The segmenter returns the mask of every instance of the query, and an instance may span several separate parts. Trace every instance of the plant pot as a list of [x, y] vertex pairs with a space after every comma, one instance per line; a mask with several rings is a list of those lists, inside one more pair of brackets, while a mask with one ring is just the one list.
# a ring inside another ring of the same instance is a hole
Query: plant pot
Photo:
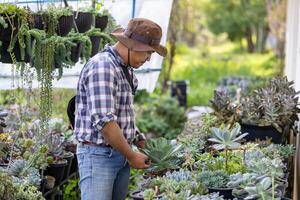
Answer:
[[[9, 41], [8, 43], [4, 42], [3, 41], [0, 52], [1, 55], [0, 62], [5, 63], [13, 63], [11, 56], [7, 50], [9, 46]], [[26, 48], [24, 49], [25, 53], [24, 59], [22, 61], [21, 57], [21, 53], [19, 47], [19, 43], [17, 40], [13, 49], [13, 52], [15, 56], [17, 62], [22, 62], [29, 63], [30, 61], [30, 56], [27, 54], [26, 49]]]
[[44, 27], [42, 15], [40, 14], [33, 13], [32, 15], [33, 21], [33, 28], [41, 30], [44, 30]]
[[77, 45], [71, 48], [71, 61], [75, 63], [77, 63], [79, 60], [80, 55], [81, 51], [82, 45], [83, 44], [79, 43]]
[[101, 38], [100, 36], [90, 36], [90, 38], [92, 45], [92, 50], [91, 57], [95, 55], [99, 52], [99, 49]]
[[[4, 14], [0, 14], [0, 16], [4, 17], [4, 19], [8, 26], [6, 27], [8, 28], [3, 28], [1, 25], [0, 29], [0, 41], [4, 42], [9, 43], [11, 39], [12, 29], [12, 28], [7, 18]], [[9, 16], [9, 18], [13, 23], [14, 28], [15, 28], [13, 32], [13, 36], [15, 36], [18, 31], [18, 19], [17, 17]]]
[[88, 12], [74, 12], [74, 16], [77, 28], [79, 33], [83, 33], [89, 30], [91, 27], [93, 20], [93, 14]]
[[64, 16], [60, 17], [58, 23], [58, 27], [56, 31], [59, 36], [65, 36], [70, 32], [73, 27], [73, 15], [69, 16]]
[[172, 97], [176, 97], [178, 101], [179, 105], [186, 108], [187, 106], [187, 92], [188, 82], [184, 80], [180, 80], [182, 81], [172, 81], [171, 86], [171, 95]]
[[53, 163], [49, 165], [44, 173], [45, 175], [49, 175], [54, 177], [55, 179], [55, 186], [58, 186], [62, 182], [64, 174], [65, 169], [68, 164], [67, 160], [63, 159], [57, 163]]
[[244, 138], [247, 142], [254, 141], [258, 139], [261, 140], [266, 140], [266, 138], [271, 138], [273, 143], [277, 144], [281, 144], [282, 142], [282, 134], [275, 129], [274, 127], [270, 126], [260, 126], [245, 124], [241, 124], [241, 132], [243, 133], [247, 132], [249, 134], [244, 137]]
[[74, 157], [72, 161], [70, 170], [70, 174], [72, 174], [76, 172], [78, 172], [78, 163], [76, 154], [74, 154]]
[[53, 188], [55, 185], [56, 180], [55, 179], [53, 176], [45, 176], [46, 181], [45, 188], [45, 189], [49, 189], [48, 190]]
[[[145, 191], [137, 190], [135, 190], [129, 193], [129, 197], [133, 199], [134, 200], [144, 200], [143, 192]], [[156, 196], [155, 199], [159, 199], [162, 198], [162, 194], [160, 194]]]
[[66, 159], [68, 163], [68, 164], [65, 169], [64, 171], [63, 180], [67, 179], [69, 177], [70, 173], [71, 165], [72, 165], [72, 161], [74, 157], [74, 154], [70, 152], [67, 152], [63, 157], [63, 159]]
[[108, 16], [96, 16], [95, 19], [95, 28], [100, 28], [102, 32], [107, 26], [108, 22]]
[[232, 190], [234, 189], [230, 188], [212, 188], [208, 187], [209, 194], [210, 193], [218, 192], [220, 196], [223, 195], [223, 198], [226, 199], [234, 199], [234, 196], [232, 194]]
[[[45, 192], [47, 181], [46, 177], [42, 178], [42, 179], [40, 183], [39, 191], [43, 193]], [[53, 182], [53, 187], [54, 185], [55, 179]], [[53, 178], [54, 180], [54, 177]]]

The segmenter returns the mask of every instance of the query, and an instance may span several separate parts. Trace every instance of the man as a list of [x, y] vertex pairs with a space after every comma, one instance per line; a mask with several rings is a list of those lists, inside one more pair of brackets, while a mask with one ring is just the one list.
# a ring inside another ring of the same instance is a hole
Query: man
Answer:
[[111, 34], [117, 38], [118, 42], [113, 46], [106, 46], [104, 50], [89, 60], [82, 70], [79, 80], [77, 89], [75, 123], [75, 128], [74, 132], [79, 143], [77, 147], [77, 152], [80, 180], [79, 184], [81, 191], [81, 200], [124, 200], [127, 194], [130, 172], [130, 166], [137, 169], [141, 169], [149, 167], [147, 163], [148, 157], [140, 152], [134, 152], [131, 148], [132, 143], [143, 148], [145, 137], [137, 131], [137, 127], [135, 126], [133, 104], [133, 95], [137, 87], [137, 80], [133, 73], [132, 68], [138, 68], [151, 58], [151, 53], [156, 52], [162, 56], [167, 54], [167, 49], [159, 44], [162, 34], [161, 27], [155, 23], [149, 20], [141, 18], [135, 18], [130, 21], [126, 29], [119, 28]]

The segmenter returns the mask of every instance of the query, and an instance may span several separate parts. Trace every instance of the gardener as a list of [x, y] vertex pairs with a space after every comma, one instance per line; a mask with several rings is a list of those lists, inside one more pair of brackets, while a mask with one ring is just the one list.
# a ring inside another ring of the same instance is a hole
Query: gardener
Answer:
[[137, 69], [150, 59], [153, 52], [156, 52], [162, 56], [167, 54], [166, 48], [160, 45], [160, 41], [162, 34], [161, 27], [155, 23], [149, 20], [141, 18], [131, 19], [126, 30], [120, 28], [111, 33], [119, 41], [113, 46], [107, 45], [104, 50], [90, 59], [83, 68], [79, 78], [77, 89], [75, 121], [75, 128], [74, 132], [79, 143], [77, 147], [77, 153], [80, 177], [81, 200], [125, 200], [127, 192], [130, 174], [130, 166], [137, 169], [141, 169], [149, 167], [148, 162], [148, 157], [140, 152], [136, 152], [131, 149], [132, 144], [142, 148], [144, 144], [145, 137], [137, 131], [134, 120], [133, 97], [137, 87], [137, 80], [133, 73], [132, 67]]

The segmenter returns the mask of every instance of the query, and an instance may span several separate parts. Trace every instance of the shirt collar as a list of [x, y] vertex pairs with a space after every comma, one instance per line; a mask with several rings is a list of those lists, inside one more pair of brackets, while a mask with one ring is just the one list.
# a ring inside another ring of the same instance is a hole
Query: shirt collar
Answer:
[[123, 60], [120, 55], [117, 51], [117, 50], [114, 49], [113, 46], [109, 45], [107, 45], [106, 44], [105, 49], [109, 52], [115, 57], [117, 62], [118, 62], [118, 64], [122, 66], [126, 66], [127, 68], [127, 66]]

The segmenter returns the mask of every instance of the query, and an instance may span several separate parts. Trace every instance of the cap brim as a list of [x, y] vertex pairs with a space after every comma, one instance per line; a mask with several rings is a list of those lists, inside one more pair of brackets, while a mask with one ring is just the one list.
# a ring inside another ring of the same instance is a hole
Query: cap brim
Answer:
[[167, 48], [161, 45], [153, 46], [148, 45], [138, 41], [128, 38], [124, 33], [124, 29], [122, 28], [117, 28], [119, 29], [115, 29], [111, 34], [112, 36], [116, 37], [119, 42], [120, 42], [128, 48], [135, 51], [154, 51], [158, 53], [160, 55], [164, 57], [167, 55]]

